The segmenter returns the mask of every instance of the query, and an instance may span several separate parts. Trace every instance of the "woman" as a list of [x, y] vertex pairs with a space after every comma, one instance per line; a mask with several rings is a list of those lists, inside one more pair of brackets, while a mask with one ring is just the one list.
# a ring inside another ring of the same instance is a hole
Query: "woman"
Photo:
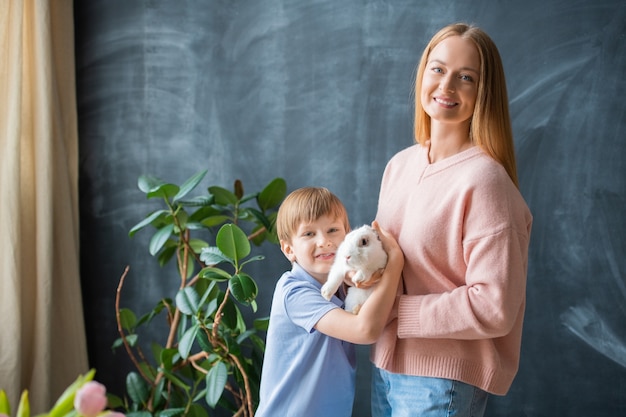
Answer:
[[454, 24], [441, 29], [428, 44], [421, 58], [416, 79], [415, 102], [415, 145], [399, 152], [389, 161], [382, 179], [377, 219], [397, 240], [405, 256], [401, 293], [397, 298], [393, 316], [373, 349], [372, 416], [483, 416], [489, 394], [505, 395], [518, 369], [523, 318], [529, 242], [532, 216], [518, 189], [514, 151], [504, 73], [498, 50], [487, 34], [477, 27], [461, 24]]

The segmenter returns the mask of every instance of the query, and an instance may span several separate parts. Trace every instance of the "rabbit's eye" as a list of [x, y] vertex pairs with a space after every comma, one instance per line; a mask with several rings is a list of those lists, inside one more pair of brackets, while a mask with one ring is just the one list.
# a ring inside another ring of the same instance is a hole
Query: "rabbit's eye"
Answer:
[[368, 244], [368, 239], [366, 238], [362, 238], [361, 241], [361, 246], [367, 246]]

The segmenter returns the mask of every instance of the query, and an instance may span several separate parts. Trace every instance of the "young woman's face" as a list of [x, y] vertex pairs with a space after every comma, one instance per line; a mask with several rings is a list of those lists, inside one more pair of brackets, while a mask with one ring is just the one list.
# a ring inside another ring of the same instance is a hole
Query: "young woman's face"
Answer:
[[290, 242], [281, 241], [281, 249], [290, 261], [296, 262], [311, 275], [322, 284], [326, 282], [329, 271], [335, 258], [335, 254], [339, 245], [344, 239], [347, 232], [342, 221], [327, 216], [323, 216], [313, 222], [309, 223], [301, 223]]
[[435, 121], [442, 123], [460, 123], [469, 121], [473, 113], [477, 97], [480, 66], [480, 60], [478, 52], [474, 44], [469, 40], [457, 36], [453, 36], [443, 40], [430, 52], [423, 77], [420, 96], [422, 105], [426, 113]]

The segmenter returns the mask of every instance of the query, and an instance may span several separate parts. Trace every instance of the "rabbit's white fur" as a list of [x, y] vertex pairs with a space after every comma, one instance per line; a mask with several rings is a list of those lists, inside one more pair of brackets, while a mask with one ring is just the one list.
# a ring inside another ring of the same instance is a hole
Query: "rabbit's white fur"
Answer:
[[[356, 271], [351, 279], [354, 284], [367, 282], [377, 270], [384, 268], [387, 262], [387, 255], [383, 248], [382, 243], [376, 231], [370, 226], [364, 225], [348, 233], [336, 252], [335, 260], [329, 272], [327, 281], [321, 288], [322, 296], [329, 301], [342, 283], [347, 272]], [[357, 314], [361, 306], [373, 290], [368, 288], [349, 287], [345, 302], [345, 310]]]

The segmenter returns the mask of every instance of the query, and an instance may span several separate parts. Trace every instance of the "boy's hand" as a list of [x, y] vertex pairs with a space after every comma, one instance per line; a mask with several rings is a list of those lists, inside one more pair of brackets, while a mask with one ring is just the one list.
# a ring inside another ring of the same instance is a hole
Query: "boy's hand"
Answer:
[[348, 271], [344, 278], [344, 283], [349, 286], [353, 286], [357, 288], [367, 289], [373, 286], [381, 280], [384, 269], [379, 269], [373, 273], [372, 277], [368, 280], [355, 283], [352, 281], [352, 277], [357, 273], [354, 271]]
[[358, 282], [354, 284], [355, 287], [363, 289], [367, 289], [370, 288], [379, 282], [382, 277], [383, 271], [384, 273], [384, 268], [378, 270], [374, 272], [372, 276], [368, 281]]

